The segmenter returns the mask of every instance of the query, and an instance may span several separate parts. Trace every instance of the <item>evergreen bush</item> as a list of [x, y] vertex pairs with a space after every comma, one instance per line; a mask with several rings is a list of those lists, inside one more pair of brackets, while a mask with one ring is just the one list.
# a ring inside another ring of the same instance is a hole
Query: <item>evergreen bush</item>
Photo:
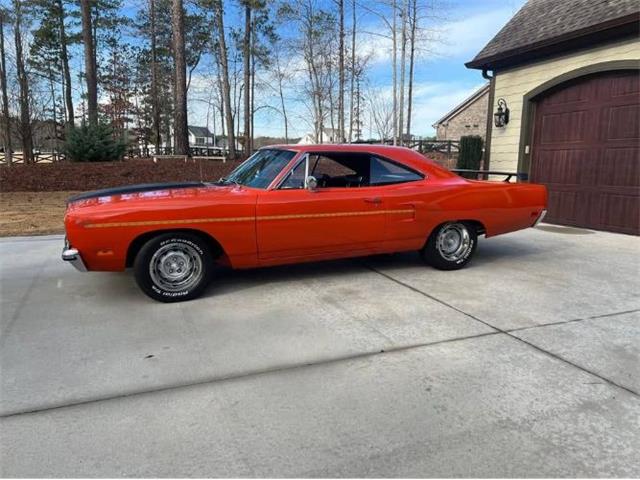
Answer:
[[67, 132], [66, 139], [63, 149], [67, 159], [76, 162], [101, 162], [121, 160], [126, 150], [126, 143], [121, 139], [114, 138], [113, 129], [108, 124], [102, 123], [94, 125], [83, 124], [82, 126], [73, 128]]
[[[461, 169], [476, 170], [480, 169], [483, 152], [483, 139], [479, 136], [464, 136], [460, 138], [459, 151], [456, 168]], [[477, 178], [477, 174], [463, 174], [461, 175], [467, 178]]]

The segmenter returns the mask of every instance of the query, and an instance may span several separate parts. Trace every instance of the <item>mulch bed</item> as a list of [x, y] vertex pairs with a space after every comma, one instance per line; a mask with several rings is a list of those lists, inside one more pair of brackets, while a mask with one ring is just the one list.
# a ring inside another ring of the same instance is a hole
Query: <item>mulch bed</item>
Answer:
[[210, 160], [199, 160], [159, 159], [156, 164], [150, 159], [133, 159], [120, 162], [90, 163], [80, 163], [62, 162], [47, 164], [0, 166], [0, 192], [41, 192], [64, 191], [83, 191], [142, 183], [181, 181], [214, 181], [227, 174], [240, 163], [236, 162], [225, 162]]

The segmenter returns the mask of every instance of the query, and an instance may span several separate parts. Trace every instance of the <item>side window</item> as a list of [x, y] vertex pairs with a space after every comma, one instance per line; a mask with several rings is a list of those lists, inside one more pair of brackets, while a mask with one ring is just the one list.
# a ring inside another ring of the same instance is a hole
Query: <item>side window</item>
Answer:
[[305, 178], [305, 163], [304, 159], [295, 166], [280, 187], [280, 189], [300, 189], [304, 188]]
[[310, 174], [317, 179], [319, 188], [340, 187], [358, 187], [362, 185], [363, 181], [363, 176], [359, 174], [351, 168], [337, 161], [325, 156], [319, 155], [310, 157]]
[[399, 165], [374, 156], [372, 155], [370, 165], [370, 185], [380, 185], [409, 182], [419, 180], [423, 178], [421, 175], [411, 170]]

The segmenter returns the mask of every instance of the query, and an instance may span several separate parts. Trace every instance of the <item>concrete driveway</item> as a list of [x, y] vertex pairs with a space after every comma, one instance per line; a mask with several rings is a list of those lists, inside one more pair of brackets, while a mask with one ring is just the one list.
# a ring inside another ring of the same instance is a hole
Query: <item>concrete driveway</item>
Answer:
[[61, 236], [1, 239], [0, 472], [3, 476], [173, 476], [406, 476], [554, 477], [561, 476], [640, 476], [640, 238], [545, 225], [494, 239], [482, 239], [475, 261], [460, 272], [441, 272], [422, 265], [414, 253], [239, 272], [222, 271], [203, 299], [180, 304], [158, 304], [139, 293], [130, 274], [79, 273], [60, 261]]

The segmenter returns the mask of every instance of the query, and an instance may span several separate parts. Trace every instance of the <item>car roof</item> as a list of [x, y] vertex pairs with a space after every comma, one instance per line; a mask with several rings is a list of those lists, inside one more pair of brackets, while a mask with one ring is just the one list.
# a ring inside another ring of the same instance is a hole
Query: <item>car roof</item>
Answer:
[[434, 162], [434, 161], [415, 151], [406, 147], [376, 144], [279, 144], [277, 145], [271, 145], [262, 147], [261, 149], [279, 149], [293, 151], [300, 153], [305, 153], [339, 152], [346, 153], [350, 152], [369, 153], [376, 154], [389, 159], [397, 161], [424, 173], [435, 175], [439, 177], [455, 177], [456, 175]]

